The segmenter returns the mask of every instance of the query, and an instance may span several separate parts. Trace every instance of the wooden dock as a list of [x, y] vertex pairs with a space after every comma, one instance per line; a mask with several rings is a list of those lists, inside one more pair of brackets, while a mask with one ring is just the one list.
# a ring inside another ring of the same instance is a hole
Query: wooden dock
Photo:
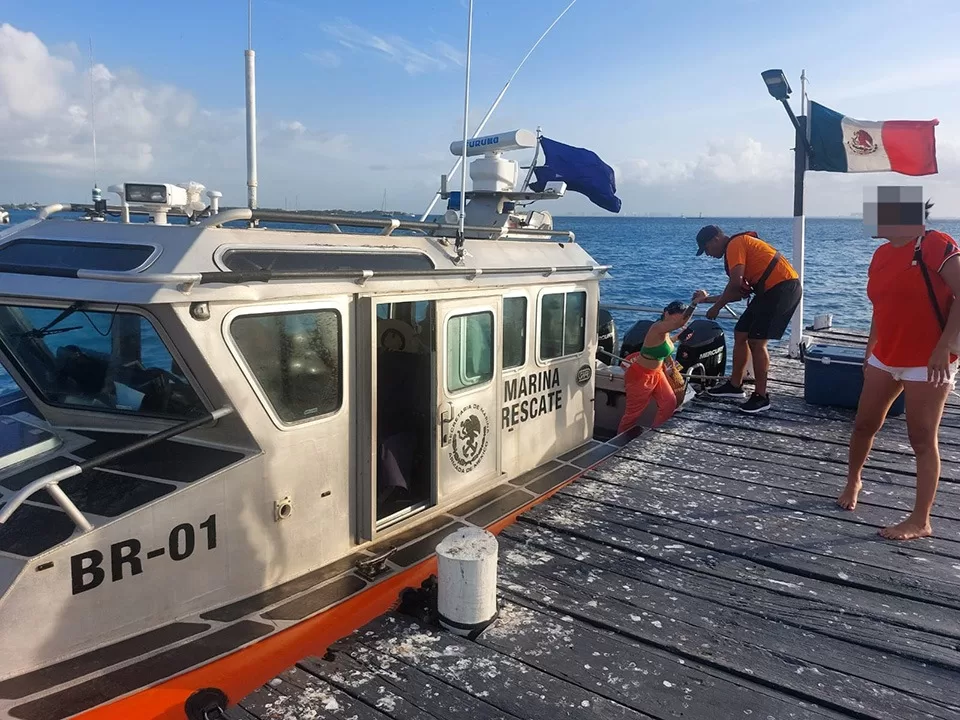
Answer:
[[[730, 403], [696, 401], [664, 427], [636, 438], [500, 533], [500, 618], [475, 640], [462, 639], [401, 611], [385, 615], [332, 647], [325, 657], [306, 658], [228, 711], [234, 720], [389, 720], [520, 720], [573, 718], [723, 720], [746, 717], [758, 720], [847, 718], [899, 720], [960, 718], [960, 407], [952, 398], [941, 432], [943, 479], [935, 510], [935, 538], [899, 544], [878, 538], [877, 527], [898, 521], [913, 505], [914, 467], [903, 417], [889, 419], [867, 464], [860, 504], [853, 514], [834, 505], [844, 481], [851, 412], [805, 405], [802, 399], [802, 365], [779, 357], [773, 367], [773, 410], [761, 417], [744, 416]], [[862, 344], [862, 335], [837, 330], [826, 335], [828, 342]]]

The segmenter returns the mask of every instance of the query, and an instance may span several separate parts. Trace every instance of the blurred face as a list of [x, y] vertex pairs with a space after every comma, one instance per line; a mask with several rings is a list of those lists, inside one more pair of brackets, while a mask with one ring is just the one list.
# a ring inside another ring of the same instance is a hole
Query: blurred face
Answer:
[[892, 240], [900, 240], [913, 239], [923, 234], [925, 227], [925, 210], [922, 195], [922, 188], [914, 186], [906, 187], [882, 187], [865, 191], [865, 199], [863, 209], [863, 221], [866, 229], [871, 237]]

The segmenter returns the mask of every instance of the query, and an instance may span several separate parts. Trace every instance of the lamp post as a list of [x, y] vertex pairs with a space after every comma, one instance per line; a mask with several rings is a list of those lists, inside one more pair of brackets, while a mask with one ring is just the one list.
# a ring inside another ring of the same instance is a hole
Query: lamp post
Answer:
[[[796, 131], [794, 187], [793, 264], [803, 286], [804, 272], [805, 219], [804, 212], [804, 180], [810, 149], [807, 133], [807, 118], [804, 112], [798, 119], [789, 103], [791, 88], [782, 70], [772, 69], [760, 73], [771, 96], [782, 103]], [[803, 321], [803, 298], [800, 302], [792, 320], [789, 353], [791, 357], [798, 357], [802, 343]], [[805, 91], [801, 103], [805, 105]], [[805, 74], [800, 77], [805, 85]]]

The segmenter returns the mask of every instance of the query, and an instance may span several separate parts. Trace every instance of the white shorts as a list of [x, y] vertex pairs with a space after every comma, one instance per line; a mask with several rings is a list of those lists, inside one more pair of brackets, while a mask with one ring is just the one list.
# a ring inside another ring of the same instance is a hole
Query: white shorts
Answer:
[[[926, 366], [918, 367], [894, 367], [886, 365], [877, 359], [875, 355], [871, 355], [867, 363], [872, 366], [888, 373], [896, 380], [903, 382], [928, 382], [928, 369]], [[955, 379], [958, 369], [958, 362], [954, 362], [949, 367], [949, 383], [952, 389], [955, 387]]]

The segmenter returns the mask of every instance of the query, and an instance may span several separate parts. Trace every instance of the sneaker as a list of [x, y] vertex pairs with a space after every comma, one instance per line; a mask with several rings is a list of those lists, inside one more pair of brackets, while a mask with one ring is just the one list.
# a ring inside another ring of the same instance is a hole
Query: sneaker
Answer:
[[734, 397], [741, 398], [745, 397], [745, 393], [742, 387], [738, 387], [734, 385], [728, 380], [721, 385], [706, 390], [706, 395], [713, 397]]
[[762, 396], [756, 393], [753, 393], [747, 402], [740, 406], [740, 411], [745, 413], [754, 414], [763, 412], [769, 409], [771, 405], [770, 403], [769, 396]]

